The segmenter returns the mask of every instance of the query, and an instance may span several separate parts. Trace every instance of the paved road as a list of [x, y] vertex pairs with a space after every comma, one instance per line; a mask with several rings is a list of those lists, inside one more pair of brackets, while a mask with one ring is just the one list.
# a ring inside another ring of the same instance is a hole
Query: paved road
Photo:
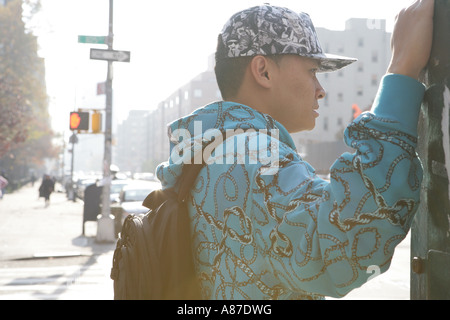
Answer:
[[[37, 199], [37, 185], [33, 188], [26, 187], [15, 193], [6, 195], [0, 202], [0, 299], [62, 299], [79, 300], [92, 299], [107, 300], [113, 298], [112, 285], [109, 275], [114, 244], [100, 244], [95, 242], [96, 222], [86, 222], [86, 236], [81, 236], [82, 224], [82, 211], [83, 205], [81, 201], [76, 202], [68, 201], [63, 193], [52, 193], [50, 206], [45, 209], [43, 199]], [[343, 299], [368, 300], [382, 299], [405, 300], [410, 299], [409, 284], [410, 241], [409, 236], [397, 247], [390, 270], [372, 280], [361, 288], [355, 290]]]

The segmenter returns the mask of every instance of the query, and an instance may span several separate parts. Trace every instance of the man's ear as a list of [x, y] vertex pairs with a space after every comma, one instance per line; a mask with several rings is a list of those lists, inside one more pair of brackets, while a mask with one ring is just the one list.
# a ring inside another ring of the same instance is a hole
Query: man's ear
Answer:
[[273, 64], [271, 60], [263, 56], [259, 55], [254, 57], [251, 61], [250, 65], [250, 69], [252, 76], [256, 82], [258, 84], [264, 88], [270, 88], [272, 85], [273, 68]]

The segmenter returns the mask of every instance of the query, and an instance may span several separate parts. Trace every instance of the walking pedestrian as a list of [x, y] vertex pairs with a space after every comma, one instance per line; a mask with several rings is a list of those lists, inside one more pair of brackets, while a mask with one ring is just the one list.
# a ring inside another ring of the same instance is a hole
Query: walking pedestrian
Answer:
[[418, 0], [398, 14], [392, 37], [392, 59], [370, 112], [363, 113], [348, 126], [345, 132], [345, 142], [356, 152], [342, 154], [330, 168], [330, 181], [321, 179], [310, 164], [304, 161], [296, 150], [290, 133], [313, 129], [318, 116], [319, 102], [326, 94], [315, 75], [319, 72], [331, 72], [351, 64], [355, 59], [323, 53], [309, 15], [266, 4], [238, 12], [226, 23], [218, 39], [215, 72], [223, 100], [203, 107], [169, 125], [170, 159], [157, 167], [157, 175], [165, 189], [174, 186], [180, 177], [184, 163], [191, 162], [191, 153], [209, 141], [221, 138], [225, 131], [242, 132], [229, 138], [213, 152], [205, 148], [202, 158], [206, 161], [188, 200], [193, 238], [193, 253], [203, 298], [210, 299], [321, 299], [325, 296], [341, 297], [368, 281], [375, 268], [381, 273], [388, 269], [396, 246], [407, 234], [419, 202], [422, 168], [415, 151], [417, 140], [417, 123], [425, 88], [417, 79], [426, 65], [431, 51], [434, 0]]
[[4, 191], [7, 185], [8, 185], [8, 180], [2, 175], [4, 174], [0, 175], [0, 199], [3, 199]]
[[36, 180], [36, 177], [34, 173], [32, 173], [31, 176], [30, 180], [31, 182], [31, 186], [34, 187], [34, 184]]
[[49, 175], [45, 174], [43, 178], [42, 182], [39, 188], [39, 197], [43, 197], [45, 201], [45, 207], [48, 207], [50, 204], [50, 196], [51, 194], [54, 190], [54, 182]]

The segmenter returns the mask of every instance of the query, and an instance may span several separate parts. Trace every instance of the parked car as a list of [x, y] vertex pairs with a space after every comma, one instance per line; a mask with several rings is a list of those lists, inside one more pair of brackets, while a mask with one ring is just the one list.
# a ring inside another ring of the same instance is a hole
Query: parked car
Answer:
[[138, 173], [134, 173], [133, 175], [133, 179], [143, 180], [156, 181], [158, 181], [157, 180], [154, 174], [149, 172], [142, 172]]
[[153, 191], [161, 188], [161, 184], [157, 181], [153, 181], [135, 180], [124, 186], [120, 194], [119, 198], [120, 202], [111, 204], [111, 211], [115, 218], [115, 225], [116, 237], [120, 231], [124, 221], [127, 216], [131, 214], [139, 215], [140, 214], [145, 214], [149, 209], [143, 206], [142, 203], [149, 193]]
[[134, 180], [123, 179], [119, 179], [117, 180], [113, 180], [111, 181], [110, 192], [110, 197], [111, 203], [119, 203], [120, 201], [120, 194], [123, 188], [132, 182]]

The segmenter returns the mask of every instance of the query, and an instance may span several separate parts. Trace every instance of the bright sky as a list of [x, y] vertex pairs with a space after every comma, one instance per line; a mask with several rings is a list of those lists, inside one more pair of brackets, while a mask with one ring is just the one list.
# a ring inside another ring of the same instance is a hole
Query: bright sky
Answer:
[[[136, 109], [153, 109], [179, 87], [185, 84], [198, 74], [206, 70], [209, 56], [214, 53], [218, 34], [229, 17], [236, 12], [246, 8], [264, 3], [264, 1], [246, 0], [166, 0], [162, 1], [148, 0], [114, 0], [114, 49], [131, 51], [131, 63], [115, 62], [113, 86], [114, 94], [113, 116], [120, 120], [126, 118], [129, 110]], [[108, 12], [109, 0], [41, 0], [43, 8], [34, 21], [35, 29], [34, 33], [39, 36], [41, 55], [46, 61], [47, 92], [50, 98], [49, 108], [54, 129], [58, 132], [68, 131], [69, 112], [79, 108], [105, 108], [105, 95], [96, 96], [96, 85], [106, 79], [107, 62], [89, 59], [89, 51], [90, 47], [107, 48], [103, 45], [80, 44], [77, 39], [78, 35], [108, 35]], [[271, 4], [309, 13], [316, 27], [322, 27], [334, 30], [343, 30], [347, 19], [352, 18], [386, 19], [388, 32], [392, 31], [395, 16], [402, 8], [411, 4], [413, 0], [280, 0], [270, 2]]]

